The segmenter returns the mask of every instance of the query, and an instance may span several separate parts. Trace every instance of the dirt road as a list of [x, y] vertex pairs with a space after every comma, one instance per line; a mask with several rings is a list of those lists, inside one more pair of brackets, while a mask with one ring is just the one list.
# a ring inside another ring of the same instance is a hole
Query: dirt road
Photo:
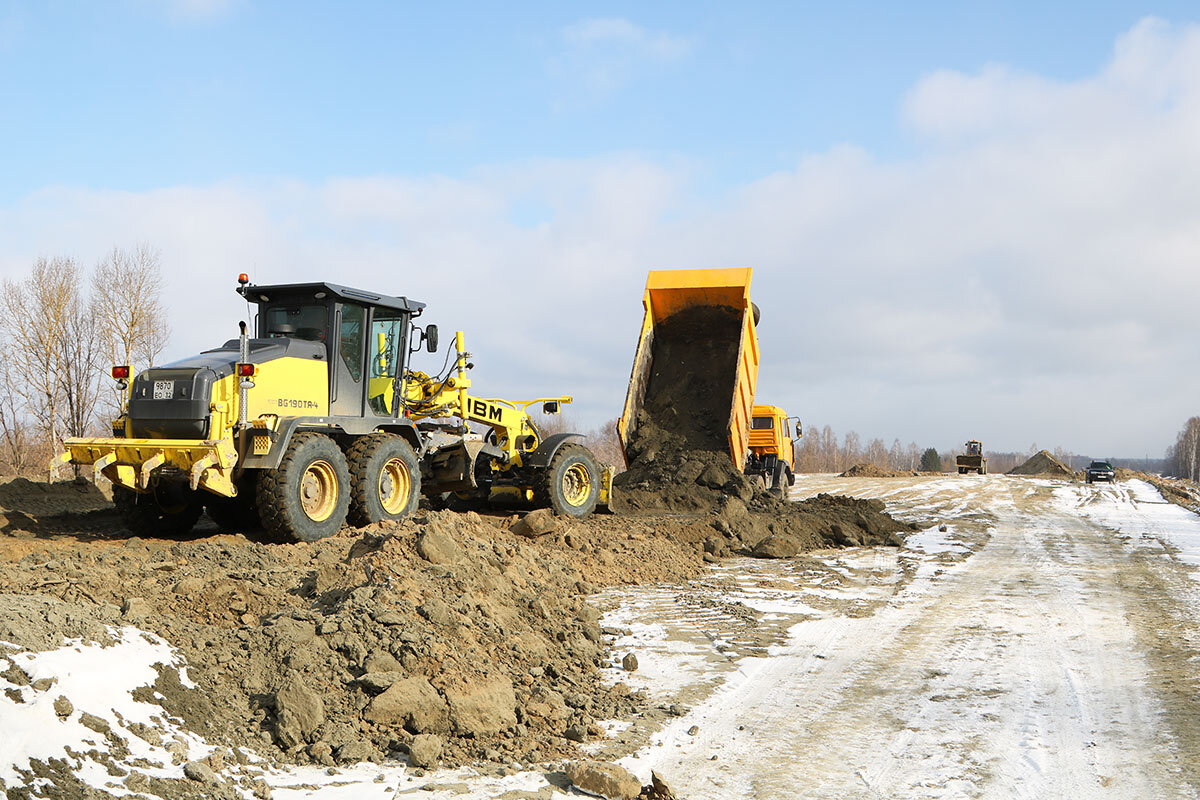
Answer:
[[[911, 537], [911, 551], [828, 555], [824, 571], [748, 563], [739, 583], [743, 599], [769, 592], [776, 616], [802, 618], [768, 655], [731, 662], [720, 689], [660, 733], [628, 765], [640, 772], [653, 767], [668, 775], [683, 798], [1195, 797], [1200, 786], [1200, 743], [1194, 723], [1200, 710], [1195, 665], [1200, 654], [1200, 586], [1193, 578], [1200, 541], [1200, 519], [1164, 502], [1152, 488], [1139, 482], [1094, 486], [1000, 477], [888, 480], [808, 479], [796, 488], [803, 494], [834, 490], [884, 497], [916, 518], [947, 523], [949, 530]], [[676, 621], [662, 630], [663, 662], [686, 655], [687, 623]], [[693, 665], [692, 678], [674, 682], [683, 695], [712, 680]], [[831, 569], [841, 577], [832, 588], [825, 578]], [[820, 598], [835, 600], [823, 609], [812, 606]]]

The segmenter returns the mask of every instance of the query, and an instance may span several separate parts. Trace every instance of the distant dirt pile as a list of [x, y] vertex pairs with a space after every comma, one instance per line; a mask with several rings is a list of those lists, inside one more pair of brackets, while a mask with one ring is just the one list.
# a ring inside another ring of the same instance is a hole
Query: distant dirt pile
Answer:
[[1042, 450], [1036, 454], [1024, 463], [1010, 470], [1007, 474], [1073, 479], [1076, 477], [1075, 472], [1058, 460], [1048, 450]]
[[621, 512], [671, 511], [714, 515], [711, 524], [725, 539], [705, 544], [710, 556], [732, 552], [781, 557], [825, 546], [852, 544], [900, 544], [895, 533], [908, 528], [884, 513], [882, 504], [826, 496], [801, 503], [785, 503], [762, 491], [735, 467], [728, 451], [728, 422], [741, 328], [741, 314], [727, 307], [692, 307], [676, 314], [656, 326], [649, 380], [635, 431], [626, 448], [630, 468], [614, 478], [614, 509]]
[[902, 477], [911, 477], [918, 474], [912, 471], [894, 470], [886, 468], [880, 467], [872, 463], [856, 464], [838, 476], [841, 477], [866, 477], [879, 478]]

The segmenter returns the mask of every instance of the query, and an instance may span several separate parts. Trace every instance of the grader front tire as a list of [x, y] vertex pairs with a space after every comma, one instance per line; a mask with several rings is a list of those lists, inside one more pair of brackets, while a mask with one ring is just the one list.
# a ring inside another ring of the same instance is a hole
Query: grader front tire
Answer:
[[352, 526], [363, 526], [386, 520], [397, 520], [412, 514], [418, 507], [420, 496], [420, 470], [416, 455], [410, 443], [401, 437], [390, 434], [374, 434], [360, 438], [349, 450], [347, 456], [351, 480], [351, 494], [348, 520]]
[[335, 534], [346, 520], [349, 504], [350, 477], [345, 456], [333, 440], [319, 433], [306, 432], [293, 435], [278, 469], [261, 471], [257, 484], [258, 509], [264, 528], [273, 535], [285, 540], [312, 542]]
[[558, 450], [541, 476], [535, 489], [536, 505], [549, 507], [558, 515], [580, 518], [590, 515], [596, 507], [599, 497], [601, 482], [601, 471], [594, 457], [588, 449], [580, 445], [566, 444]]

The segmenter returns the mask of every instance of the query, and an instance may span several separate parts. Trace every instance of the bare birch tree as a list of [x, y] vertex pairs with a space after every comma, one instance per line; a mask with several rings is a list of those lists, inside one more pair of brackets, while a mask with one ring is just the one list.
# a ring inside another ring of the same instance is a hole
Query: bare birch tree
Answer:
[[[166, 311], [161, 298], [163, 286], [160, 251], [146, 244], [139, 244], [129, 251], [116, 247], [98, 263], [92, 275], [92, 306], [102, 343], [101, 360], [107, 360], [110, 365], [128, 365], [135, 371], [152, 366], [166, 344], [170, 332]], [[119, 395], [114, 388], [111, 397], [114, 410], [119, 404]]]
[[67, 352], [64, 344], [70, 328], [73, 307], [79, 303], [79, 271], [75, 261], [69, 258], [40, 258], [35, 263], [28, 278], [18, 281], [5, 279], [0, 290], [0, 305], [4, 310], [3, 329], [9, 347], [10, 367], [21, 379], [13, 382], [12, 389], [23, 403], [43, 441], [55, 452], [61, 444], [63, 360]]
[[1193, 481], [1200, 481], [1200, 417], [1189, 418], [1179, 433], [1173, 451], [1174, 471], [1178, 477], [1186, 478]]
[[7, 349], [0, 346], [0, 442], [2, 449], [0, 460], [6, 463], [10, 471], [16, 475], [25, 474], [30, 468], [35, 457], [35, 446], [23, 405], [13, 387], [13, 371]]
[[61, 344], [63, 350], [59, 377], [62, 411], [62, 430], [69, 436], [81, 437], [87, 435], [93, 423], [102, 390], [104, 339], [92, 304], [78, 298], [66, 312], [67, 329]]

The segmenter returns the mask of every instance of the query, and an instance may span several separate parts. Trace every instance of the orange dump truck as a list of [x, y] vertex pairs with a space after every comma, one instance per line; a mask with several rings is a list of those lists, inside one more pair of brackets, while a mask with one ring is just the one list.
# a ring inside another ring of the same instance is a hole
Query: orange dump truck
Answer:
[[[635, 436], [653, 373], [661, 373], [663, 365], [653, 366], [656, 350], [666, 359], [665, 345], [656, 335], [668, 320], [676, 321], [705, 308], [718, 312], [720, 324], [701, 330], [692, 343], [685, 342], [670, 351], [671, 367], [683, 385], [693, 381], [702, 386], [710, 404], [706, 409], [724, 429], [716, 433], [727, 441], [729, 455], [739, 471], [744, 467], [749, 447], [750, 431], [760, 354], [756, 335], [757, 309], [750, 300], [751, 268], [661, 270], [649, 272], [643, 300], [644, 316], [624, 408], [616, 428], [628, 461], [628, 446]], [[692, 420], [681, 410], [677, 424], [682, 435], [690, 435], [689, 424], [706, 425], [708, 420]], [[693, 398], [681, 390], [680, 407]], [[720, 349], [720, 358], [713, 358], [713, 348]]]

